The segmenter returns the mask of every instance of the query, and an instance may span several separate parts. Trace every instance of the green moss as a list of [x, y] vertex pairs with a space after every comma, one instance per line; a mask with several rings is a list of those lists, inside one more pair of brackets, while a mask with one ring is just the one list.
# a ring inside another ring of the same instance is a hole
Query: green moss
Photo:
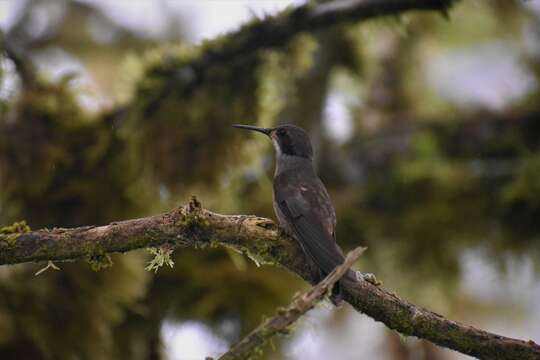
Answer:
[[394, 320], [393, 319], [394, 324], [393, 328], [400, 332], [401, 334], [405, 335], [410, 336], [414, 334], [415, 327], [411, 323], [406, 314], [398, 314]]
[[147, 241], [144, 242], [149, 242], [151, 243], [157, 241], [158, 241], [162, 234], [161, 232], [155, 229], [150, 228], [146, 228], [144, 233], [144, 237]]
[[215, 239], [211, 239], [209, 243], [210, 248], [218, 248], [222, 246], [224, 246], [219, 240]]
[[12, 225], [5, 226], [0, 228], [0, 234], [12, 234], [16, 233], [20, 234], [21, 233], [25, 233], [31, 231], [30, 227], [27, 224], [25, 220], [21, 220], [23, 221], [13, 223]]
[[540, 183], [538, 180], [540, 177], [540, 155], [535, 154], [524, 157], [518, 167], [514, 179], [506, 185], [502, 191], [501, 197], [504, 204], [509, 204], [521, 201], [530, 204], [531, 207], [540, 207]]
[[257, 266], [264, 265], [277, 265], [281, 262], [281, 258], [276, 254], [270, 252], [273, 248], [272, 243], [268, 238], [257, 238], [252, 241], [253, 246], [249, 248], [246, 247], [244, 251], [245, 255], [251, 259]]
[[0, 243], [4, 243], [9, 246], [13, 246], [20, 235], [27, 232], [31, 230], [24, 219], [23, 221], [13, 223], [12, 225], [5, 226], [0, 228]]
[[87, 262], [91, 265], [91, 269], [94, 271], [99, 271], [106, 268], [112, 267], [113, 263], [111, 256], [108, 254], [100, 254], [98, 255], [92, 255], [87, 258]]
[[193, 230], [198, 229], [203, 230], [208, 229], [209, 225], [209, 222], [207, 218], [204, 214], [200, 213], [191, 213], [193, 214], [189, 214], [184, 218], [184, 222], [183, 225], [189, 230]]
[[187, 237], [195, 241], [194, 245], [199, 248], [203, 248], [209, 245], [215, 246], [215, 240], [212, 244], [212, 239], [208, 239], [205, 232], [209, 229], [210, 225], [207, 215], [204, 211], [199, 201], [194, 196], [187, 206], [181, 210], [183, 216], [174, 224], [182, 229], [182, 233]]

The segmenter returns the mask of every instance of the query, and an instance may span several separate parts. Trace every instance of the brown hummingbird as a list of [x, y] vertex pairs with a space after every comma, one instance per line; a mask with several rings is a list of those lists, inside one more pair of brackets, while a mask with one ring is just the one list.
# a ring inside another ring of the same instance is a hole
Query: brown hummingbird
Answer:
[[[336, 267], [344, 262], [344, 255], [336, 240], [336, 218], [335, 211], [326, 188], [317, 175], [313, 165], [313, 152], [311, 143], [305, 131], [299, 127], [292, 125], [284, 125], [274, 128], [264, 128], [248, 125], [241, 125], [235, 124], [234, 127], [256, 131], [267, 135], [272, 141], [276, 155], [276, 164], [273, 182], [273, 207], [281, 228], [288, 234], [298, 241], [305, 254], [309, 266], [312, 284], [318, 283]], [[353, 283], [357, 281], [356, 273], [350, 270], [340, 279], [340, 283]], [[338, 283], [334, 288], [331, 297], [332, 302], [337, 305], [341, 302], [341, 288]]]

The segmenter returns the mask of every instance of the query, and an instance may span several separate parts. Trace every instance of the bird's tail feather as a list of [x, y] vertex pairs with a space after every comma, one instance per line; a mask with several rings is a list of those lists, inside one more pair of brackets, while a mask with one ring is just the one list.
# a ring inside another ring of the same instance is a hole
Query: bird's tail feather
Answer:
[[[347, 287], [354, 286], [358, 281], [357, 275], [355, 271], [349, 269], [338, 282], [336, 282], [334, 286], [330, 295], [330, 299], [332, 303], [336, 306], [342, 306], [343, 300], [342, 291], [343, 287]], [[310, 256], [307, 256], [307, 262], [310, 270], [312, 283], [314, 285], [318, 284], [321, 281], [327, 276], [323, 271]]]
[[342, 305], [343, 301], [343, 287], [354, 286], [358, 281], [357, 276], [355, 271], [349, 269], [343, 276], [334, 286], [332, 290], [332, 294], [330, 295], [330, 299], [333, 304], [338, 307]]

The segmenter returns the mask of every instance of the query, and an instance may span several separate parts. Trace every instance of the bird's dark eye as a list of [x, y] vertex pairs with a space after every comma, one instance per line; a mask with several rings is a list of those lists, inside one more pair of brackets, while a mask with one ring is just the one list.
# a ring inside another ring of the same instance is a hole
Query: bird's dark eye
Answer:
[[283, 129], [278, 129], [277, 132], [278, 135], [281, 136], [285, 135], [285, 130]]

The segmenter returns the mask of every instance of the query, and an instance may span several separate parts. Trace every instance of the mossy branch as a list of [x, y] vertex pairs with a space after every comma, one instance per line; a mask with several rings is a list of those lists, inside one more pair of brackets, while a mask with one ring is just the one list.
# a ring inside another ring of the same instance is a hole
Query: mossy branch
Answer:
[[347, 255], [344, 263], [338, 267], [324, 279], [305, 293], [295, 296], [292, 302], [287, 308], [278, 310], [277, 314], [271, 318], [267, 319], [248, 335], [229, 349], [226, 353], [221, 356], [218, 360], [243, 360], [251, 359], [254, 353], [274, 336], [288, 333], [290, 328], [298, 319], [322, 300], [330, 293], [333, 286], [345, 273], [365, 250], [367, 248], [358, 247]]
[[[200, 55], [178, 61], [171, 58], [149, 69], [146, 77], [156, 76], [165, 80], [160, 89], [148, 94], [143, 89], [139, 89], [139, 95], [134, 97], [128, 105], [113, 111], [113, 115], [123, 116], [130, 108], [138, 109], [141, 103], [145, 104], [145, 113], [150, 114], [157, 110], [166, 96], [173, 91], [186, 95], [205, 82], [208, 73], [216, 66], [228, 65], [253, 59], [260, 49], [283, 49], [297, 35], [304, 32], [312, 33], [335, 26], [368, 20], [385, 16], [397, 16], [410, 11], [437, 11], [446, 17], [450, 8], [458, 0], [351, 0], [347, 1], [337, 0], [318, 4], [309, 0], [305, 5], [288, 8], [274, 16], [267, 16], [262, 19], [256, 19], [244, 25], [238, 30], [205, 42], [196, 48], [195, 53]], [[152, 99], [146, 102], [149, 95]]]
[[[222, 215], [203, 209], [198, 202], [192, 201], [189, 205], [161, 215], [118, 222], [103, 226], [91, 226], [68, 229], [47, 229], [16, 234], [0, 234], [0, 264], [12, 264], [35, 261], [79, 259], [115, 252], [124, 252], [136, 249], [166, 245], [174, 247], [190, 246], [200, 248], [217, 244], [233, 248], [252, 257], [260, 263], [282, 266], [306, 280], [310, 280], [308, 267], [302, 251], [296, 241], [281, 234], [273, 221], [255, 216], [239, 215]], [[428, 340], [436, 344], [482, 359], [497, 360], [509, 359], [535, 360], [540, 359], [540, 346], [531, 341], [525, 341], [501, 336], [449, 320], [440, 315], [412, 304], [387, 291], [361, 279], [354, 287], [343, 287], [344, 299], [357, 310], [403, 334]], [[3, 237], [10, 237], [8, 242]]]

